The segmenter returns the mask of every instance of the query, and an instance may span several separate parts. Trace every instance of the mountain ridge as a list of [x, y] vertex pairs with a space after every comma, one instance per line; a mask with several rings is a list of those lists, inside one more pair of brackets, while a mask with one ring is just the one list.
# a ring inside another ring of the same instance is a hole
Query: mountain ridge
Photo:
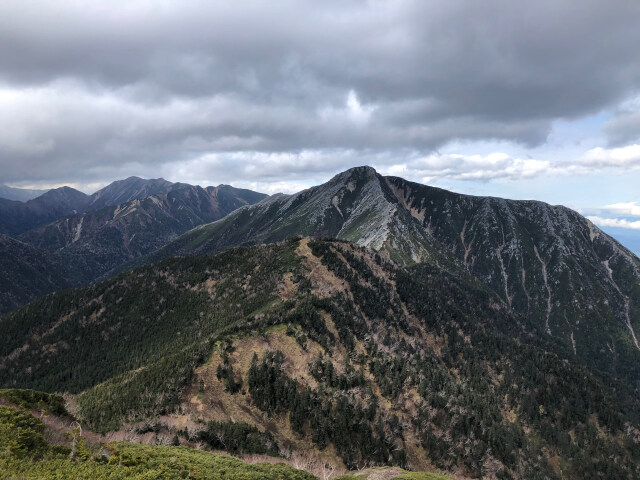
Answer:
[[[60, 216], [61, 218], [30, 229], [19, 235], [13, 235], [13, 252], [6, 250], [4, 270], [0, 269], [0, 280], [3, 286], [0, 292], [0, 314], [52, 291], [90, 283], [125, 262], [152, 251], [194, 226], [220, 218], [237, 208], [260, 200], [267, 195], [225, 185], [204, 188], [185, 184], [173, 184], [162, 179], [146, 180], [133, 177], [110, 185], [90, 196], [67, 187], [49, 191], [43, 196], [25, 203], [0, 199], [0, 224], [17, 226], [13, 231]], [[99, 207], [99, 203], [108, 204], [124, 198], [131, 199], [124, 203]], [[3, 215], [3, 205], [8, 205], [9, 214]], [[33, 260], [37, 258], [41, 266], [36, 266]], [[10, 244], [7, 237], [2, 245]], [[160, 191], [145, 197], [149, 192]], [[40, 275], [31, 275], [38, 270]]]
[[234, 210], [266, 196], [249, 190], [225, 186], [203, 188], [198, 186], [181, 185], [164, 193], [153, 194], [142, 199], [135, 199], [116, 206], [108, 206], [97, 210], [75, 215], [29, 231], [19, 237], [23, 241], [35, 247], [55, 253], [73, 265], [78, 263], [77, 259], [83, 259], [84, 263], [78, 265], [76, 269], [85, 281], [92, 281], [127, 261], [155, 250], [173, 238], [197, 225], [223, 217]]
[[565, 350], [600, 370], [635, 382], [640, 380], [640, 346], [637, 341], [640, 330], [640, 259], [579, 214], [563, 206], [552, 206], [542, 202], [462, 195], [392, 177], [383, 177], [370, 167], [357, 167], [339, 174], [325, 184], [291, 195], [273, 196], [253, 206], [245, 207], [218, 221], [195, 228], [155, 252], [132, 263], [128, 267], [154, 262], [170, 256], [189, 256], [215, 253], [235, 245], [249, 245], [283, 240], [292, 235], [339, 238], [372, 248], [403, 264], [425, 262], [465, 269], [497, 293], [509, 308], [533, 320], [541, 335], [549, 335], [560, 340]]
[[117, 180], [90, 195], [89, 209], [94, 210], [98, 210], [104, 207], [117, 205], [126, 203], [132, 200], [145, 198], [154, 194], [167, 193], [172, 190], [177, 188], [181, 188], [187, 184], [176, 183], [170, 182], [162, 178], [152, 179], [144, 179], [136, 176], [132, 176], [122, 180]]

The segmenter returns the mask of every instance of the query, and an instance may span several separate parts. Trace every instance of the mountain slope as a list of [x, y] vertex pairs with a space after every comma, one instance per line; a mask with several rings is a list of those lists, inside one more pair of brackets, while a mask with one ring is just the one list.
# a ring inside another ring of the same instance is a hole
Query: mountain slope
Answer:
[[458, 475], [493, 478], [635, 478], [639, 476], [640, 409], [632, 391], [623, 387], [613, 390], [580, 365], [549, 352], [528, 324], [515, 318], [497, 296], [465, 272], [454, 275], [429, 263], [403, 268], [370, 251], [348, 243], [305, 240], [230, 250], [217, 256], [170, 260], [121, 275], [92, 287], [50, 295], [0, 319], [0, 385], [75, 392], [81, 419], [96, 430], [112, 430], [132, 421], [131, 428], [144, 428], [145, 417], [155, 430], [216, 444], [221, 422], [243, 422], [272, 433], [281, 451], [310, 452], [326, 461], [354, 467], [385, 464], [432, 470], [434, 466]]
[[346, 171], [325, 184], [290, 196], [272, 197], [254, 206], [241, 209], [220, 221], [194, 229], [138, 263], [151, 262], [175, 255], [186, 256], [216, 252], [233, 245], [278, 241], [295, 234], [344, 239], [375, 249], [402, 263], [424, 262], [448, 265], [452, 270], [465, 269], [496, 292], [509, 309], [532, 322], [541, 336], [547, 335], [556, 339], [559, 353], [575, 356], [587, 365], [632, 382], [640, 381], [640, 260], [582, 216], [568, 209], [533, 201], [519, 201], [462, 195], [392, 177], [382, 177], [368, 166]]
[[48, 223], [64, 216], [83, 211], [87, 208], [89, 201], [89, 196], [79, 191], [69, 187], [60, 187], [46, 192], [38, 197], [24, 203], [0, 198], [0, 233], [15, 236], [41, 225]]
[[582, 216], [569, 209], [532, 201], [511, 201], [497, 198], [460, 195], [392, 177], [386, 179], [402, 203], [414, 213], [414, 217], [441, 242], [449, 247], [474, 276], [492, 288], [512, 309], [525, 315], [547, 334], [559, 339], [579, 357], [593, 360], [599, 369], [615, 372], [622, 369], [637, 379], [640, 346], [636, 332], [640, 330], [640, 260]]
[[5, 235], [0, 235], [0, 314], [12, 310], [54, 290], [60, 290], [70, 287], [73, 283], [72, 275], [64, 264], [56, 257]]
[[391, 190], [372, 168], [364, 167], [349, 170], [338, 175], [325, 184], [291, 195], [274, 195], [252, 207], [241, 209], [222, 221], [194, 229], [151, 256], [145, 261], [154, 261], [174, 255], [195, 255], [219, 251], [232, 245], [254, 244], [284, 240], [293, 235], [338, 238], [356, 242], [364, 246], [385, 251], [392, 258], [406, 262], [426, 260], [435, 256], [446, 262], [447, 252], [440, 256], [438, 243], [411, 219], [411, 215], [396, 200]]

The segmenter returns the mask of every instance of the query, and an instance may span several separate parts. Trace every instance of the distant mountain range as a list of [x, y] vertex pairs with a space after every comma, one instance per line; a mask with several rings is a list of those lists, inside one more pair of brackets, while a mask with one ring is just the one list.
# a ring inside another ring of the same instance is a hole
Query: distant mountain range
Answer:
[[6, 185], [0, 184], [0, 198], [24, 202], [35, 198], [47, 192], [48, 190], [27, 189], [23, 188], [18, 188], [10, 187]]
[[76, 275], [84, 282], [91, 281], [124, 263], [156, 250], [193, 227], [219, 219], [236, 209], [263, 199], [266, 195], [225, 185], [204, 188], [187, 185], [177, 185], [165, 193], [155, 193], [140, 199], [130, 199], [116, 206], [107, 206], [95, 211], [72, 215], [29, 231], [17, 237], [22, 241], [45, 251], [54, 252], [76, 271]]
[[124, 180], [114, 182], [91, 195], [86, 194], [70, 187], [62, 187], [50, 190], [39, 196], [23, 203], [0, 198], [0, 233], [15, 236], [68, 215], [98, 210], [104, 207], [118, 205], [132, 200], [143, 199], [151, 195], [166, 193], [173, 190], [191, 186], [185, 184], [169, 182], [163, 179], [157, 179], [147, 180], [136, 177], [130, 177]]
[[[12, 266], [0, 273], [0, 280], [5, 279], [5, 289], [0, 297], [0, 312], [9, 310], [51, 291], [89, 283], [125, 262], [158, 249], [172, 239], [198, 225], [219, 219], [235, 209], [264, 199], [266, 195], [225, 185], [204, 188], [178, 183], [172, 183], [162, 179], [148, 180], [131, 177], [125, 180], [115, 182], [92, 195], [88, 195], [68, 187], [54, 189], [37, 198], [24, 203], [0, 199], [0, 230], [15, 238], [2, 237], [7, 245], [12, 241], [21, 246], [14, 255], [1, 259]], [[47, 262], [40, 262], [40, 269], [47, 274], [35, 276], [30, 274], [35, 258], [48, 258]], [[25, 271], [22, 282], [12, 282], [16, 272]]]

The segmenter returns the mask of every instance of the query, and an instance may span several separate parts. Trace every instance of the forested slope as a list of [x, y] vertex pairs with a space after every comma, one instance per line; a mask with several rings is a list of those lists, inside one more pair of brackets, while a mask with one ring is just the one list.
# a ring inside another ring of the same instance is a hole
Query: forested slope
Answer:
[[225, 434], [225, 422], [240, 422], [271, 434], [279, 452], [308, 452], [327, 461], [353, 468], [369, 465], [395, 465], [420, 470], [440, 469], [458, 476], [500, 478], [639, 478], [640, 411], [633, 390], [591, 372], [570, 357], [551, 353], [554, 345], [540, 338], [525, 318], [514, 315], [500, 297], [464, 271], [453, 273], [432, 265], [400, 266], [369, 250], [344, 242], [293, 239], [280, 244], [234, 249], [216, 256], [166, 260], [85, 289], [51, 295], [0, 319], [0, 384], [76, 393], [80, 419], [99, 432], [145, 424], [186, 441], [197, 439], [213, 447]]

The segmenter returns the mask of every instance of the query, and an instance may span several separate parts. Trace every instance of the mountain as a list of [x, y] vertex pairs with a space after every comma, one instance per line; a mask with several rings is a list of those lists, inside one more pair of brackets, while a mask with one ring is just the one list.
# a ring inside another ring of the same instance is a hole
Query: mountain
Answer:
[[[364, 246], [385, 251], [390, 257], [403, 263], [429, 259], [438, 252], [439, 245], [428, 232], [412, 219], [411, 212], [401, 206], [386, 183], [370, 166], [348, 170], [338, 175], [325, 184], [305, 190], [295, 195], [273, 195], [252, 207], [240, 209], [223, 221], [201, 226], [186, 234], [150, 257], [149, 262], [172, 255], [194, 255], [215, 252], [233, 245], [254, 244], [279, 241], [295, 235], [337, 238], [356, 242]], [[443, 252], [442, 258], [445, 262], [449, 252]]]
[[536, 326], [519, 316], [498, 295], [464, 269], [456, 271], [429, 263], [402, 266], [371, 250], [346, 242], [295, 238], [282, 243], [231, 249], [214, 256], [168, 259], [85, 288], [55, 293], [0, 318], [0, 385], [71, 393], [70, 402], [83, 425], [95, 431], [126, 435], [149, 432], [214, 449], [226, 448], [232, 438], [253, 439], [287, 456], [304, 455], [335, 466], [355, 469], [378, 465], [393, 465], [419, 470], [444, 470], [456, 478], [543, 479], [640, 478], [640, 408], [633, 385], [611, 385], [571, 357], [552, 354], [555, 338], [538, 336]]
[[266, 195], [225, 185], [203, 188], [196, 186], [183, 185], [163, 193], [157, 193], [141, 199], [135, 199], [116, 206], [108, 206], [96, 211], [70, 216], [27, 232], [20, 236], [20, 240], [33, 246], [57, 254], [80, 275], [75, 284], [89, 282], [127, 261], [156, 250], [186, 231], [198, 225], [219, 219], [236, 209], [262, 200]]
[[70, 287], [73, 283], [73, 276], [67, 269], [66, 265], [56, 257], [5, 235], [0, 234], [0, 314], [12, 310], [54, 290], [59, 290]]
[[66, 186], [50, 190], [36, 198], [23, 203], [0, 198], [0, 233], [15, 236], [41, 225], [45, 224], [70, 214], [85, 211], [89, 203], [89, 196], [77, 190]]
[[465, 196], [391, 177], [385, 179], [395, 193], [396, 197], [435, 238], [451, 250], [474, 276], [497, 292], [510, 308], [531, 320], [540, 331], [558, 340], [575, 355], [598, 369], [635, 380], [640, 378], [638, 364], [640, 349], [636, 332], [640, 332], [640, 260], [633, 254], [582, 216], [566, 207], [549, 205], [533, 201], [511, 201], [497, 198]]
[[0, 184], [0, 198], [17, 201], [25, 202], [29, 200], [33, 199], [47, 192], [49, 190], [41, 190], [18, 188], [10, 187], [6, 185]]
[[106, 206], [113, 206], [122, 204], [136, 199], [140, 200], [155, 194], [166, 194], [172, 190], [190, 186], [186, 184], [176, 183], [170, 182], [161, 178], [155, 179], [144, 179], [133, 176], [126, 179], [113, 182], [107, 186], [91, 195], [89, 206], [90, 210], [97, 210]]
[[169, 193], [170, 191], [192, 187], [186, 184], [169, 182], [161, 178], [157, 179], [142, 179], [138, 177], [130, 177], [123, 180], [116, 181], [91, 195], [87, 195], [70, 187], [63, 187], [51, 190], [31, 200], [24, 202], [0, 198], [0, 232], [15, 237], [27, 231], [60, 219], [70, 215], [96, 211], [108, 206], [115, 206], [135, 200], [142, 200], [152, 195]]
[[567, 208], [534, 201], [519, 201], [463, 195], [393, 177], [383, 177], [368, 166], [344, 171], [325, 184], [291, 195], [273, 196], [253, 206], [242, 208], [222, 220], [196, 228], [132, 265], [154, 262], [170, 256], [191, 256], [217, 252], [234, 245], [248, 245], [282, 240], [292, 235], [339, 238], [372, 248], [403, 264], [424, 262], [467, 271], [494, 291], [511, 311], [532, 322], [540, 335], [554, 338], [558, 349], [574, 356], [591, 367], [635, 383], [640, 381], [640, 344], [640, 260], [634, 255], [579, 214]]
[[[17, 238], [11, 243], [7, 237], [1, 240], [6, 255], [2, 260], [6, 266], [2, 278], [3, 284], [0, 290], [0, 313], [11, 310], [51, 291], [89, 283], [123, 263], [153, 251], [195, 226], [219, 219], [236, 209], [262, 200], [266, 195], [225, 185], [205, 188], [168, 182], [162, 179], [148, 180], [133, 177], [114, 183], [90, 196], [66, 187], [50, 191], [38, 198], [25, 203], [0, 199], [0, 226]], [[109, 204], [127, 198], [124, 203], [117, 205]], [[15, 274], [20, 281], [11, 280]]]

